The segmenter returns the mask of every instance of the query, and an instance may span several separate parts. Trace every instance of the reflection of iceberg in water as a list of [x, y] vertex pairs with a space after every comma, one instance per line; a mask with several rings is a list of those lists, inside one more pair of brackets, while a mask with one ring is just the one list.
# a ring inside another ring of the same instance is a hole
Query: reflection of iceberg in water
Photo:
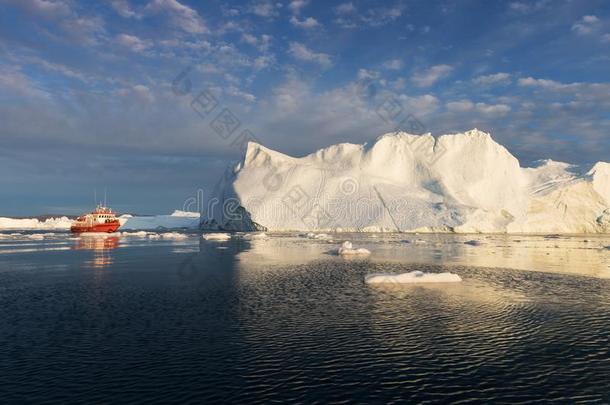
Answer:
[[[473, 239], [472, 235], [413, 235], [397, 234], [375, 237], [365, 234], [343, 234], [339, 239], [343, 238], [352, 240], [360, 246], [370, 250], [372, 254], [367, 260], [373, 263], [401, 263], [472, 266], [476, 267], [499, 268], [556, 273], [564, 273], [603, 278], [610, 278], [610, 251], [601, 248], [610, 243], [610, 237], [603, 236], [587, 237], [575, 236], [555, 238], [541, 236], [481, 235], [477, 238], [481, 243], [475, 246], [463, 243]], [[337, 245], [325, 241], [304, 239], [288, 235], [271, 234], [269, 238], [263, 240], [239, 241], [241, 248], [236, 252], [238, 267], [245, 269], [281, 265], [295, 265], [324, 260], [342, 260], [325, 254]], [[409, 243], [409, 239], [420, 241]]]
[[106, 268], [113, 264], [113, 258], [110, 252], [119, 247], [119, 237], [115, 236], [102, 235], [98, 236], [96, 235], [92, 237], [88, 236], [77, 239], [74, 248], [76, 250], [93, 250], [93, 258], [84, 262], [85, 266], [97, 269]]

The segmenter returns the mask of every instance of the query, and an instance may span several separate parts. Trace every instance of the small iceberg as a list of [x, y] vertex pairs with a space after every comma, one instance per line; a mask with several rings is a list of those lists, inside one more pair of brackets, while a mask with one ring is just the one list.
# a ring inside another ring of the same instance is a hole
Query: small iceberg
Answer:
[[260, 240], [267, 239], [268, 237], [266, 233], [262, 232], [257, 232], [259, 233], [249, 233], [244, 235], [243, 238], [243, 239], [248, 240]]
[[365, 276], [365, 283], [370, 284], [401, 284], [424, 283], [442, 283], [461, 282], [462, 280], [459, 275], [447, 272], [445, 273], [425, 273], [421, 271], [413, 271], [413, 272], [398, 274], [394, 274], [376, 273]]
[[354, 255], [369, 255], [372, 253], [368, 250], [363, 248], [359, 248], [355, 249], [350, 241], [345, 241], [339, 249], [338, 247], [337, 254], [340, 255], [345, 255], [349, 256]]
[[330, 240], [331, 238], [331, 236], [325, 233], [318, 233], [320, 234], [312, 233], [308, 233], [305, 235], [308, 239], [325, 240]]
[[177, 240], [184, 239], [188, 238], [188, 235], [182, 233], [174, 232], [170, 232], [161, 234], [162, 239], [175, 239]]
[[134, 237], [145, 238], [148, 236], [148, 232], [144, 231], [140, 231], [138, 232], [119, 232], [120, 236], [129, 237]]
[[207, 233], [202, 235], [202, 239], [209, 241], [227, 241], [231, 239], [231, 235], [227, 233]]

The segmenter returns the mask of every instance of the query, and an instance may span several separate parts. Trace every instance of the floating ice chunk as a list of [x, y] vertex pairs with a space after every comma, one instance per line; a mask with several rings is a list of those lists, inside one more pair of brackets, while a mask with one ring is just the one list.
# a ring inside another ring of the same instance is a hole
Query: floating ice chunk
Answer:
[[243, 239], [248, 240], [258, 240], [267, 239], [268, 237], [266, 233], [262, 232], [257, 232], [259, 233], [250, 233], [243, 235]]
[[471, 240], [464, 242], [464, 244], [474, 246], [481, 246], [483, 243], [481, 241], [475, 240]]
[[166, 233], [161, 234], [161, 237], [164, 239], [175, 239], [177, 240], [189, 238], [187, 237], [189, 236], [183, 233], [173, 232], [168, 232]]
[[309, 239], [326, 240], [330, 240], [331, 238], [331, 236], [325, 233], [318, 233], [320, 234], [312, 233], [307, 233], [306, 236]]
[[148, 232], [144, 231], [141, 231], [137, 232], [121, 232], [120, 234], [121, 236], [132, 237], [137, 237], [144, 238], [148, 236]]
[[462, 280], [459, 275], [447, 272], [445, 273], [426, 273], [419, 271], [413, 271], [413, 272], [398, 274], [392, 274], [376, 273], [365, 276], [365, 283], [370, 284], [397, 284], [420, 283], [438, 283], [461, 282]]
[[338, 247], [337, 254], [342, 255], [368, 255], [372, 253], [368, 250], [363, 248], [359, 248], [355, 249], [350, 241], [345, 241], [339, 249]]
[[227, 233], [207, 233], [202, 235], [202, 239], [209, 241], [227, 241], [231, 239], [231, 235]]

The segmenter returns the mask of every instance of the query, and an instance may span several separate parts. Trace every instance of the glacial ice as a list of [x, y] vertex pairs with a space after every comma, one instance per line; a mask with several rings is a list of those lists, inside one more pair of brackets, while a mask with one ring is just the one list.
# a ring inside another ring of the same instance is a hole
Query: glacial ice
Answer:
[[298, 159], [250, 142], [244, 158], [220, 180], [212, 194], [218, 206], [200, 218], [203, 229], [314, 232], [398, 232], [518, 233], [610, 233], [610, 163], [599, 162], [584, 175], [577, 174], [576, 168], [568, 164], [546, 160], [532, 168], [522, 168], [516, 158], [488, 134], [475, 129], [467, 132], [435, 137], [429, 134], [418, 136], [402, 132], [383, 135], [373, 142], [360, 145], [345, 143], [331, 146]]
[[248, 233], [244, 235], [243, 234], [243, 239], [248, 240], [263, 240], [268, 238], [268, 236], [266, 233], [262, 232], [256, 232], [254, 233]]
[[337, 254], [340, 255], [352, 256], [355, 255], [370, 255], [371, 253], [370, 251], [364, 248], [353, 248], [353, 244], [349, 241], [345, 241], [340, 248], [337, 249]]
[[209, 241], [227, 241], [231, 239], [231, 235], [227, 233], [206, 233], [202, 235], [202, 239]]
[[172, 239], [176, 240], [187, 239], [188, 237], [188, 235], [183, 233], [173, 232], [167, 232], [165, 233], [161, 233], [161, 238], [166, 239]]
[[[176, 210], [171, 215], [134, 216], [127, 214], [121, 215], [119, 219], [121, 226], [120, 230], [122, 235], [126, 231], [135, 231], [165, 229], [169, 230], [174, 229], [196, 229], [199, 227], [200, 217], [199, 213], [180, 211]], [[64, 216], [65, 217], [51, 218], [42, 221], [36, 218], [16, 218], [0, 217], [0, 230], [69, 230], [73, 220]]]

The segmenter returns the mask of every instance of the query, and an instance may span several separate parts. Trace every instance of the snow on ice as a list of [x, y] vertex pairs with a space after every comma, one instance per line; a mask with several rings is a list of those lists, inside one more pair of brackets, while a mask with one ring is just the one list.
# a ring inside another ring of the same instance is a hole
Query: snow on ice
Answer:
[[520, 233], [610, 233], [610, 163], [598, 163], [582, 176], [572, 165], [547, 160], [532, 168], [522, 168], [516, 158], [488, 134], [475, 129], [467, 132], [440, 136], [391, 133], [382, 136], [372, 143], [334, 145], [298, 159], [249, 142], [244, 158], [220, 180], [212, 194], [220, 207], [233, 206], [234, 210], [219, 208], [206, 213], [201, 222], [205, 229], [248, 231], [347, 232], [397, 232]]
[[340, 255], [352, 256], [353, 255], [369, 255], [372, 253], [368, 250], [363, 248], [353, 248], [353, 244], [349, 241], [345, 241], [340, 248], [337, 249], [337, 254]]
[[202, 235], [202, 239], [209, 241], [227, 241], [231, 239], [231, 235], [227, 233], [207, 233]]

